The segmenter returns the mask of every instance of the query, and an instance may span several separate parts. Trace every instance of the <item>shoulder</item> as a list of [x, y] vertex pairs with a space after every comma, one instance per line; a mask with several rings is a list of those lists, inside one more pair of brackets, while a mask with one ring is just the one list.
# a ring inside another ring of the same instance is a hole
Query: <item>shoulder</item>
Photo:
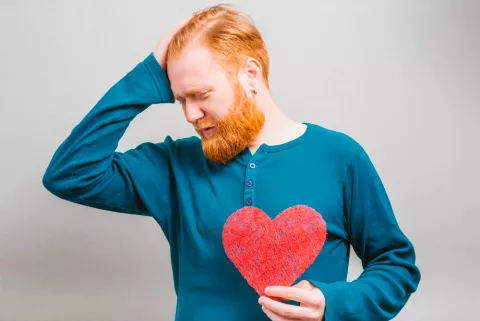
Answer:
[[326, 152], [328, 157], [332, 158], [336, 164], [341, 165], [349, 174], [354, 176], [361, 175], [365, 178], [369, 176], [376, 180], [379, 180], [379, 175], [372, 159], [364, 146], [356, 139], [346, 133], [330, 129], [317, 125], [313, 125], [314, 138], [313, 140], [318, 142], [321, 144], [323, 152]]
[[310, 142], [316, 146], [321, 151], [336, 159], [341, 160], [342, 163], [349, 163], [359, 152], [363, 150], [363, 147], [360, 142], [350, 135], [344, 132], [328, 128], [317, 124], [307, 123], [310, 131]]

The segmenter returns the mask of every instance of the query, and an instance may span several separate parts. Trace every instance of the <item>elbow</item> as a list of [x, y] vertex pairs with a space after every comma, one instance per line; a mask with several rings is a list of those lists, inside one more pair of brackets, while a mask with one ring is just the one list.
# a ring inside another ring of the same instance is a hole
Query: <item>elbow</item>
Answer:
[[55, 194], [53, 191], [55, 190], [55, 180], [54, 180], [52, 175], [47, 171], [46, 171], [43, 176], [42, 179], [42, 183], [45, 188], [46, 189], [52, 193]]
[[53, 169], [49, 167], [45, 172], [42, 178], [42, 183], [45, 189], [54, 195], [62, 198], [66, 197], [69, 193], [68, 180], [64, 179]]
[[42, 179], [42, 183], [45, 189], [52, 193], [52, 194], [57, 195], [58, 193], [58, 184], [53, 175], [47, 170], [44, 174]]

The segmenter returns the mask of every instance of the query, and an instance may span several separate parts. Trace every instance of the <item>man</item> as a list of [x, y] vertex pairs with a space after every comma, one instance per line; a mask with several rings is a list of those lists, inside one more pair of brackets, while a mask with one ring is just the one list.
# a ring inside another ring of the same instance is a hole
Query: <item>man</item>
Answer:
[[[60, 198], [83, 205], [118, 212], [150, 216], [157, 221], [169, 242], [177, 301], [176, 320], [389, 320], [399, 313], [419, 284], [420, 273], [416, 265], [414, 248], [398, 226], [384, 187], [371, 161], [362, 146], [347, 135], [310, 123], [298, 123], [286, 117], [271, 96], [268, 83], [269, 63], [267, 50], [260, 34], [247, 17], [228, 6], [218, 5], [198, 12], [158, 43], [157, 48], [107, 92], [56, 151], [43, 179], [45, 187]], [[174, 140], [168, 137], [161, 143], [145, 143], [124, 153], [116, 152], [117, 145], [132, 119], [152, 104], [174, 103], [175, 99], [181, 103], [187, 120], [193, 125], [199, 136]], [[362, 261], [365, 270], [356, 281], [346, 282], [350, 243]], [[290, 214], [285, 231], [268, 225], [283, 213]], [[288, 284], [269, 284], [272, 278], [290, 277]], [[300, 233], [278, 246], [293, 229]], [[299, 224], [307, 217], [312, 220], [307, 225]], [[268, 242], [264, 234], [273, 235]]]

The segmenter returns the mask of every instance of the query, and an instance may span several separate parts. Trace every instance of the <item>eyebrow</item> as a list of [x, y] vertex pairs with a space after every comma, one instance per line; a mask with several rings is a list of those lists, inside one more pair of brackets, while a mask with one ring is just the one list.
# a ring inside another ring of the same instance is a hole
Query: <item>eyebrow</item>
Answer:
[[[189, 96], [201, 93], [203, 94], [213, 90], [213, 88], [211, 87], [202, 87], [200, 88], [196, 88], [189, 90], [184, 94], [187, 96]], [[183, 98], [184, 97], [179, 95], [177, 96], [176, 94], [175, 99], [178, 100], [179, 100]]]

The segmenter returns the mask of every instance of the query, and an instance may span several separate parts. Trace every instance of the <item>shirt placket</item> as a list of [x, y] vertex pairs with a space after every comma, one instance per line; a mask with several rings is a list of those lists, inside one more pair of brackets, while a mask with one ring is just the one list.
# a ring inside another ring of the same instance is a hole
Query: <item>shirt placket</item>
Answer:
[[254, 206], [255, 202], [255, 198], [256, 180], [258, 176], [258, 171], [261, 170], [261, 161], [266, 154], [265, 150], [261, 147], [251, 158], [249, 162], [247, 163], [247, 167], [245, 172], [244, 199], [244, 206]]

